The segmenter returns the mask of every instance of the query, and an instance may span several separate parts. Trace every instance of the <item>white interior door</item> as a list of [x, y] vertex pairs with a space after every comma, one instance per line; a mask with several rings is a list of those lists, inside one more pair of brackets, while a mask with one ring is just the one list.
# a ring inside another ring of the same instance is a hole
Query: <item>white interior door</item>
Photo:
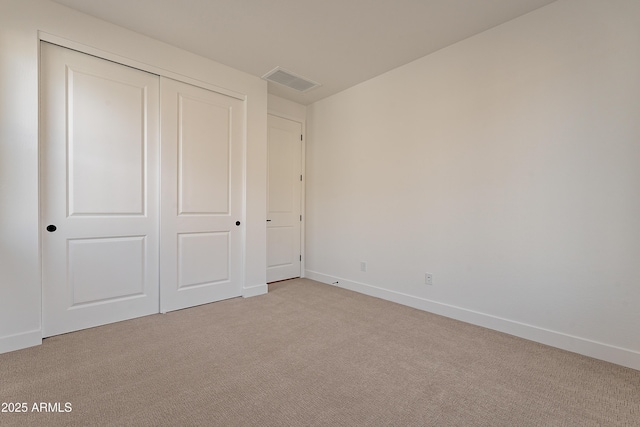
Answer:
[[158, 276], [158, 222], [159, 78], [151, 74], [47, 43], [41, 43], [41, 203], [43, 294], [43, 337], [155, 313], [159, 311]]
[[302, 127], [301, 123], [274, 116], [269, 114], [268, 119], [268, 197], [267, 228], [267, 281], [272, 282], [301, 276], [301, 225], [302, 159], [301, 155], [302, 151]]
[[238, 296], [242, 294], [242, 243], [243, 227], [242, 220], [244, 121], [244, 101], [169, 79], [161, 78], [162, 113], [162, 190], [161, 249], [161, 311], [165, 312]]

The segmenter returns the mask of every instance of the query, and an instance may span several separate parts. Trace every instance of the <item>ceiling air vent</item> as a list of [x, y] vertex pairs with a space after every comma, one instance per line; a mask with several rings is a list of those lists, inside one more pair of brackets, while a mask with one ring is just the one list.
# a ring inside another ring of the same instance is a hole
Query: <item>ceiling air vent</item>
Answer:
[[320, 86], [320, 84], [297, 75], [280, 67], [276, 67], [262, 77], [265, 80], [280, 84], [300, 92], [306, 92]]

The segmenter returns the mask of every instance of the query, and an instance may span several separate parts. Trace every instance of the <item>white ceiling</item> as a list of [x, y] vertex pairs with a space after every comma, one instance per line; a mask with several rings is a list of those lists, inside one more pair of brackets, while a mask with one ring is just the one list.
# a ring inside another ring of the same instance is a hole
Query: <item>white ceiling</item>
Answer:
[[303, 94], [270, 82], [269, 93], [307, 105], [416, 59], [548, 4], [556, 0], [223, 0], [53, 0], [53, 1], [260, 77], [277, 66], [323, 84], [318, 88]]

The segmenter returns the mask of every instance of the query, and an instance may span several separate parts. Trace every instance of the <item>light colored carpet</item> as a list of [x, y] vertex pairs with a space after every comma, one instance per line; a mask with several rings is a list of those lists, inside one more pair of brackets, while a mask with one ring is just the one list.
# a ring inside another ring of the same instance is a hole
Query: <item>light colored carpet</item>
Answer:
[[0, 355], [0, 402], [28, 402], [30, 412], [34, 402], [71, 403], [72, 413], [0, 413], [1, 426], [312, 426], [640, 426], [640, 372], [305, 279], [272, 284], [268, 295], [245, 299], [234, 299], [162, 315], [156, 315], [46, 339], [42, 346]]

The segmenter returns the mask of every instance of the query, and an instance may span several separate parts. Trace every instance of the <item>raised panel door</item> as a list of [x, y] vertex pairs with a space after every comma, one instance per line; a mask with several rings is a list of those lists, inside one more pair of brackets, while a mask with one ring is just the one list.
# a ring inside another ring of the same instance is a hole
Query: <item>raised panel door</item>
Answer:
[[244, 121], [244, 101], [168, 78], [161, 78], [162, 106], [162, 185], [161, 256], [161, 311], [165, 312], [239, 296], [242, 292], [242, 208]]
[[43, 296], [43, 337], [155, 313], [159, 311], [158, 270], [159, 181], [158, 176], [159, 134], [159, 78], [155, 75], [47, 43], [41, 44], [41, 201]]
[[267, 237], [267, 281], [270, 282], [298, 277], [301, 275], [301, 194], [302, 190], [301, 171], [301, 143], [302, 127], [300, 123], [275, 116], [268, 115], [268, 170]]

